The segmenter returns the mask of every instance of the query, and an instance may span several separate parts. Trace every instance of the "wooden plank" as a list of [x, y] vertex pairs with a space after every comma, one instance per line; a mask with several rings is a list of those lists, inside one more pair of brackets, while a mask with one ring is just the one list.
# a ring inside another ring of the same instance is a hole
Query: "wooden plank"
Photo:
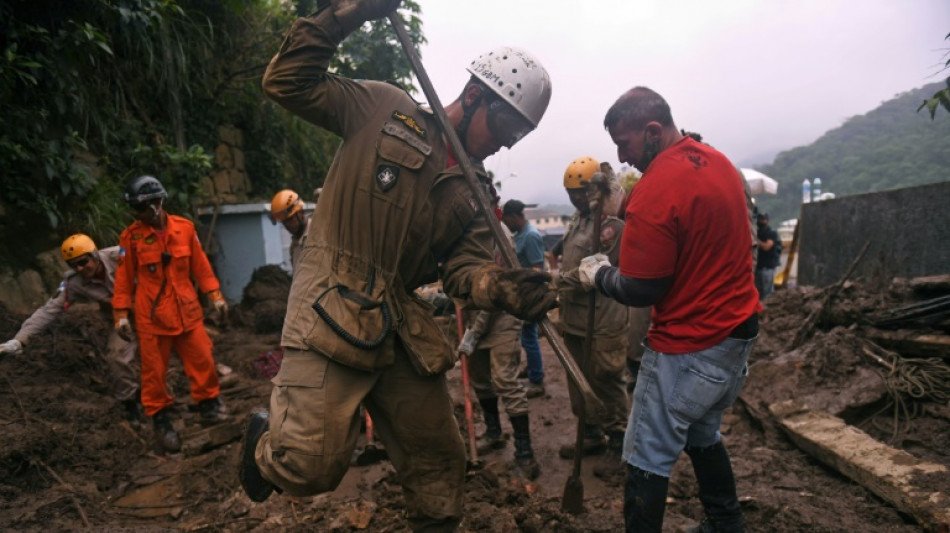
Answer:
[[950, 335], [936, 334], [923, 334], [907, 330], [890, 331], [868, 328], [866, 334], [868, 338], [884, 347], [900, 353], [906, 356], [915, 356], [926, 357], [935, 356], [950, 359]]
[[943, 275], [938, 275], [913, 278], [909, 280], [909, 284], [912, 289], [920, 291], [950, 291], [950, 274], [945, 274]]
[[904, 451], [893, 448], [877, 441], [865, 433], [826, 412], [812, 410], [797, 399], [769, 405], [769, 409], [795, 444], [814, 457], [842, 473], [893, 505], [897, 509], [913, 517], [926, 531], [935, 532], [947, 531], [950, 526], [950, 496], [941, 492], [928, 489], [915, 483], [915, 476], [930, 474], [947, 475], [948, 468], [943, 465], [923, 461]]
[[192, 456], [200, 454], [222, 445], [238, 440], [242, 435], [242, 425], [241, 421], [234, 419], [230, 419], [216, 425], [198, 430], [194, 432], [181, 434], [182, 442], [182, 452], [187, 456]]

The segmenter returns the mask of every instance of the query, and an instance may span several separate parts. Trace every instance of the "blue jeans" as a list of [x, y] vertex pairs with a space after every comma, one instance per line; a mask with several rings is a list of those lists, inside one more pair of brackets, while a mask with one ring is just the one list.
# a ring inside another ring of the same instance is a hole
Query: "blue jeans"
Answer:
[[633, 404], [624, 439], [623, 457], [626, 462], [641, 470], [669, 478], [675, 463], [685, 446], [706, 447], [719, 443], [721, 437], [719, 431], [724, 411], [736, 401], [748, 373], [747, 361], [756, 339], [745, 340], [729, 338], [717, 345], [700, 351], [683, 354], [670, 354], [660, 353], [646, 347], [634, 392]]
[[521, 335], [521, 343], [526, 355], [527, 372], [528, 378], [531, 383], [541, 383], [544, 378], [543, 367], [538, 335], [538, 327], [537, 323], [529, 323], [525, 322], [522, 328]]
[[760, 301], [764, 301], [774, 290], [774, 284], [775, 268], [762, 268], [755, 270], [755, 284], [758, 291]]

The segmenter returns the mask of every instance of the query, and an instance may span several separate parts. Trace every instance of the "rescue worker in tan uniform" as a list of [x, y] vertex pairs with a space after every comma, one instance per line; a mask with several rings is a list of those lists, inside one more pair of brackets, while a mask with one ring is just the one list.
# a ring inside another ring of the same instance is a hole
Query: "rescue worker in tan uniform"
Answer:
[[[240, 481], [252, 501], [264, 501], [276, 487], [293, 496], [307, 496], [334, 490], [347, 471], [360, 427], [359, 404], [366, 406], [404, 489], [409, 526], [418, 531], [454, 531], [461, 521], [465, 453], [443, 374], [456, 363], [456, 351], [435, 322], [430, 309], [414, 296], [414, 289], [441, 277], [446, 294], [489, 310], [501, 309], [535, 321], [556, 303], [546, 273], [521, 269], [503, 269], [494, 263], [490, 231], [433, 115], [397, 86], [375, 80], [356, 81], [329, 73], [327, 67], [341, 40], [368, 20], [384, 17], [398, 6], [398, 0], [334, 0], [311, 17], [298, 19], [263, 77], [264, 93], [293, 113], [343, 137], [330, 169], [292, 283], [282, 341], [286, 353], [270, 400], [271, 416], [263, 409], [250, 414], [243, 442]], [[542, 66], [529, 53], [506, 47], [474, 60], [467, 69], [473, 76], [446, 112], [472, 158], [478, 161], [519, 140], [537, 126], [550, 98], [550, 81]]]
[[[498, 401], [501, 398], [513, 430], [515, 442], [515, 465], [527, 479], [536, 479], [540, 474], [540, 464], [536, 461], [531, 443], [528, 396], [525, 387], [518, 379], [521, 355], [521, 335], [523, 322], [510, 314], [502, 312], [475, 311], [469, 313], [469, 320], [458, 349], [460, 353], [468, 355], [471, 383], [482, 410], [486, 429], [476, 443], [477, 453], [481, 456], [506, 447], [506, 440], [502, 432]], [[503, 264], [501, 253], [496, 248], [496, 263]], [[502, 227], [513, 246], [513, 240], [508, 228]]]
[[290, 251], [292, 268], [296, 269], [296, 263], [304, 244], [311, 219], [304, 212], [304, 203], [295, 191], [288, 189], [277, 192], [271, 201], [271, 220], [273, 224], [281, 223], [291, 235], [291, 244]]
[[[117, 260], [119, 256], [119, 246], [98, 250], [93, 240], [85, 234], [75, 234], [66, 239], [61, 245], [61, 256], [71, 269], [64, 273], [64, 277], [55, 294], [23, 323], [14, 338], [0, 345], [0, 354], [20, 354], [30, 338], [43, 332], [56, 318], [69, 309], [70, 305], [77, 302], [87, 302], [98, 303], [103, 316], [111, 323], [113, 290]], [[139, 397], [139, 366], [136, 360], [136, 344], [121, 337], [113, 330], [109, 335], [105, 353], [114, 395], [122, 404], [125, 418], [134, 422], [141, 419], [141, 405]]]
[[[563, 255], [558, 287], [560, 305], [558, 327], [566, 346], [579, 365], [594, 392], [603, 403], [607, 414], [599, 424], [586, 424], [582, 453], [589, 455], [609, 451], [600, 465], [622, 473], [621, 456], [629, 408], [629, 396], [625, 387], [624, 369], [626, 365], [631, 319], [630, 308], [599, 293], [595, 295], [596, 308], [593, 332], [588, 332], [587, 328], [590, 292], [581, 286], [576, 274], [582, 259], [598, 250], [615, 262], [619, 259], [619, 245], [624, 226], [624, 222], [612, 214], [617, 210], [606, 206], [603, 210], [600, 235], [594, 235], [594, 213], [589, 203], [588, 186], [595, 174], [601, 171], [601, 163], [590, 157], [581, 157], [571, 162], [564, 173], [564, 186], [572, 203], [576, 208], [563, 238]], [[569, 389], [573, 411], [576, 416], [581, 408], [577, 390], [571, 385]], [[562, 458], [572, 458], [576, 450], [572, 443], [561, 447], [559, 453]], [[610, 184], [614, 189], [610, 197], [620, 200], [623, 196], [623, 191], [614, 178]], [[590, 358], [584, 352], [584, 340], [590, 334], [594, 335]], [[605, 471], [600, 474], [605, 477], [609, 472]]]

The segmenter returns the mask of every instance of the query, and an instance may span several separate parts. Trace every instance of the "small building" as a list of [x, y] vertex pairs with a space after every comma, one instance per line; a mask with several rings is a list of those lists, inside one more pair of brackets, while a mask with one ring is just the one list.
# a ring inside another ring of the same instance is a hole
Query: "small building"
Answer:
[[[274, 264], [280, 265], [286, 272], [291, 272], [290, 249], [291, 235], [279, 224], [273, 224], [270, 218], [270, 203], [246, 203], [204, 207], [198, 210], [199, 219], [203, 227], [202, 236], [210, 232], [210, 241], [203, 244], [221, 284], [221, 291], [228, 301], [237, 302], [242, 299], [244, 287], [249, 283], [253, 271], [263, 265]], [[308, 216], [314, 211], [315, 203], [305, 203], [305, 212]]]

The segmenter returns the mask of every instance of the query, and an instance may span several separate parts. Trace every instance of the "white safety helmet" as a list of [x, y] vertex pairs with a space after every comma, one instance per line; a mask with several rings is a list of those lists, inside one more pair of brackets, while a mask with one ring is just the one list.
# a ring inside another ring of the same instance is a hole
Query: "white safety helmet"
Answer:
[[465, 69], [478, 79], [517, 111], [536, 128], [549, 103], [552, 87], [549, 75], [540, 62], [531, 54], [521, 49], [512, 47], [501, 47], [481, 55]]

